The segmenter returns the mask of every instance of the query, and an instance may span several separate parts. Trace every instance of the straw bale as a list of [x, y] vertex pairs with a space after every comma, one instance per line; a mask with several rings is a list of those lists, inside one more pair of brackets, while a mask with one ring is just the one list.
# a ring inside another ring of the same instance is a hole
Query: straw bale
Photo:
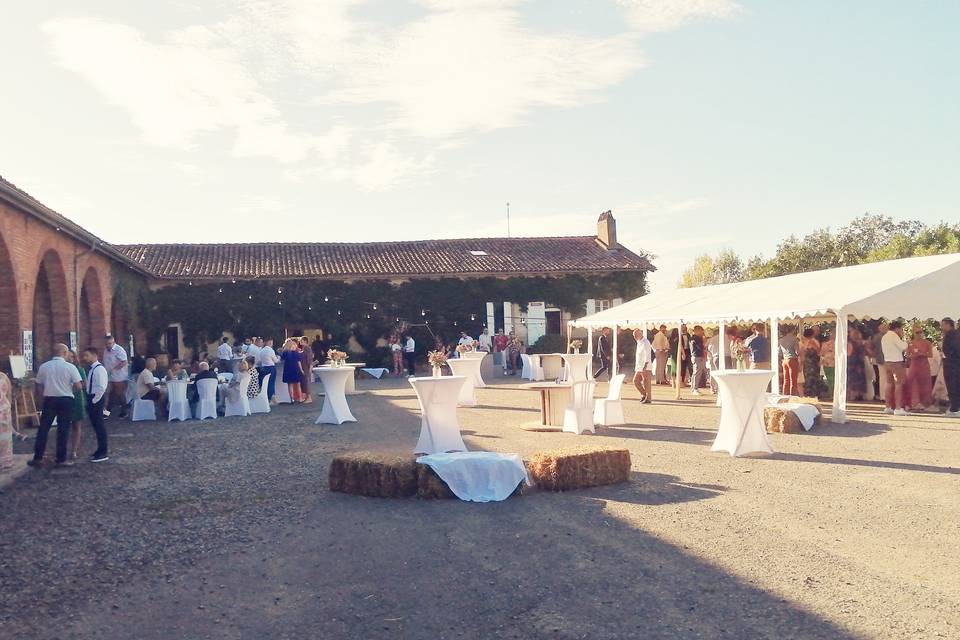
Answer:
[[331, 491], [374, 497], [407, 497], [417, 494], [417, 466], [413, 457], [358, 451], [335, 456], [331, 463], [329, 473], [329, 486]]
[[[791, 434], [804, 433], [805, 431], [799, 419], [793, 411], [786, 410], [775, 405], [764, 408], [764, 423], [768, 433], [786, 433]], [[784, 400], [781, 404], [789, 403], [794, 404], [810, 404], [816, 407], [818, 411], [818, 416], [815, 420], [815, 424], [819, 421], [822, 410], [816, 398], [800, 397], [793, 397]]]
[[418, 497], [426, 499], [443, 499], [456, 498], [456, 496], [430, 466], [425, 464], [417, 464], [417, 493]]
[[527, 462], [528, 470], [535, 485], [542, 490], [560, 491], [625, 482], [629, 481], [630, 467], [630, 458], [629, 451], [625, 449], [587, 448], [576, 448], [556, 451], [535, 453]]

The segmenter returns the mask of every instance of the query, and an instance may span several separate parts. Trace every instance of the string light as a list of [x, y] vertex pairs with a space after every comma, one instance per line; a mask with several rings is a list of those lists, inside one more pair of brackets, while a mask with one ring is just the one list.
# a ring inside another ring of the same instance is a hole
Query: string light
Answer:
[[426, 312], [425, 310], [421, 310], [421, 316], [425, 318]]
[[343, 315], [342, 314], [341, 310], [338, 309], [337, 311], [337, 315], [339, 316]]
[[278, 305], [281, 305], [282, 307], [282, 301], [278, 301]]
[[471, 321], [475, 321], [476, 317], [475, 318], [475, 314], [471, 314], [470, 317]]
[[188, 284], [188, 286], [192, 286], [193, 285], [192, 281], [189, 281]]
[[248, 295], [248, 299], [251, 300], [252, 300], [252, 295]]
[[371, 318], [371, 316], [368, 312], [368, 314], [366, 314], [366, 318], [369, 319]]
[[308, 306], [308, 311], [312, 311], [312, 306]]
[[223, 291], [222, 287], [220, 288], [219, 289], [219, 293], [221, 293], [222, 295]]
[[282, 288], [278, 288], [277, 292], [278, 294], [282, 294]]
[[377, 310], [377, 304], [375, 303], [372, 304], [372, 309], [375, 310]]
[[236, 282], [236, 279], [232, 279], [232, 283], [235, 284], [236, 284], [237, 280]]

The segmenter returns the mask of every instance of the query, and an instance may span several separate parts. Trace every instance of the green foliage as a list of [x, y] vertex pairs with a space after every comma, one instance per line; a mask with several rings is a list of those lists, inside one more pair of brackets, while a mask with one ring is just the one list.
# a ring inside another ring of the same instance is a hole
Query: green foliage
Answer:
[[758, 255], [750, 258], [744, 267], [739, 257], [727, 250], [713, 257], [707, 255], [699, 256], [694, 263], [683, 275], [680, 286], [694, 286], [763, 278], [906, 257], [960, 252], [960, 224], [949, 225], [945, 223], [929, 226], [915, 220], [895, 221], [891, 217], [867, 213], [855, 219], [834, 233], [828, 228], [817, 229], [802, 238], [792, 235], [783, 240], [772, 257], [768, 259]]
[[[567, 344], [565, 336], [553, 334], [554, 335], [543, 335], [530, 347], [528, 351], [535, 354], [550, 353], [565, 353], [567, 350]], [[584, 352], [586, 349], [586, 345], [584, 345]]]
[[713, 257], [707, 254], [703, 254], [697, 257], [692, 266], [683, 272], [679, 286], [685, 288], [728, 283], [743, 280], [743, 263], [739, 256], [730, 249], [725, 249]]

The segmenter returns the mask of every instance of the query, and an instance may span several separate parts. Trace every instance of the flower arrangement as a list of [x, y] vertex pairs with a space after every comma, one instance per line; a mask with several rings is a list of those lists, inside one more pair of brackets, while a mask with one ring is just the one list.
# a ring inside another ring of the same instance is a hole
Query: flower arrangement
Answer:
[[471, 352], [474, 350], [472, 345], [464, 344], [459, 344], [456, 348], [456, 353], [461, 354]]
[[442, 375], [441, 367], [447, 364], [448, 360], [446, 353], [439, 351], [430, 351], [428, 354], [428, 363], [431, 365], [434, 378]]
[[582, 340], [578, 339], [574, 339], [569, 342], [569, 348], [576, 353], [579, 353], [583, 345]]
[[328, 359], [332, 362], [333, 366], [341, 367], [347, 359], [347, 353], [340, 351], [336, 349], [330, 349], [327, 353]]
[[750, 353], [750, 349], [745, 345], [741, 343], [737, 343], [732, 346], [732, 355], [735, 360], [737, 371], [745, 371], [745, 358], [748, 353]]

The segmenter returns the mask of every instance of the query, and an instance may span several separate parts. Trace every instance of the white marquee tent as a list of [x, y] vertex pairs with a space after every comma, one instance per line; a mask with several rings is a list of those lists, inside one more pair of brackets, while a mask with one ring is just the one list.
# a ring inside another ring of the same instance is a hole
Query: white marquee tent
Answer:
[[[613, 308], [575, 320], [572, 325], [592, 329], [602, 327], [637, 328], [652, 324], [676, 325], [683, 323], [720, 324], [722, 336], [725, 323], [770, 322], [773, 355], [778, 353], [778, 323], [783, 320], [794, 321], [802, 319], [935, 318], [960, 315], [960, 253], [902, 259], [795, 274], [759, 280], [659, 292], [640, 297]], [[832, 420], [844, 423], [846, 408], [846, 377], [847, 321], [836, 322], [836, 363]], [[725, 349], [725, 340], [720, 340], [721, 356]], [[776, 385], [780, 376], [774, 366]]]

